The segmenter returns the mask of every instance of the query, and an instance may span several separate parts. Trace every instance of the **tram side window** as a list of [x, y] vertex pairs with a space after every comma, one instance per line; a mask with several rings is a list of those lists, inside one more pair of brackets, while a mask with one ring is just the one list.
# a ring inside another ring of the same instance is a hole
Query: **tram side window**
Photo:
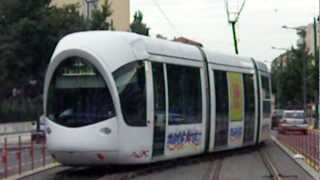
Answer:
[[271, 105], [270, 98], [271, 100], [270, 90], [269, 81], [269, 77], [263, 76], [261, 76], [262, 86], [263, 94], [262, 94], [264, 99], [263, 102], [263, 118], [266, 119], [270, 117], [271, 113]]
[[145, 69], [144, 62], [139, 61], [137, 62], [133, 62], [123, 66], [116, 70], [113, 74], [119, 95], [120, 98], [121, 108], [124, 119], [128, 125], [135, 126], [146, 126], [146, 86]]
[[215, 145], [216, 147], [223, 146], [227, 145], [228, 141], [229, 118], [229, 101], [228, 90], [227, 75], [225, 71], [214, 70], [215, 85], [215, 89], [216, 97], [215, 95], [216, 101], [216, 114]]
[[200, 123], [202, 122], [202, 101], [201, 82], [200, 69], [195, 67], [180, 66], [176, 65], [171, 65], [167, 64], [168, 87], [169, 105], [169, 125], [189, 124]]
[[158, 126], [163, 127], [165, 127], [165, 88], [164, 75], [164, 71], [163, 64], [161, 63], [152, 63], [153, 78], [154, 98], [154, 107], [155, 115], [154, 113], [155, 118], [155, 122]]
[[271, 98], [270, 91], [269, 82], [269, 78], [265, 76], [261, 76], [262, 84], [262, 88], [263, 92], [262, 96], [263, 94], [264, 99], [269, 99]]

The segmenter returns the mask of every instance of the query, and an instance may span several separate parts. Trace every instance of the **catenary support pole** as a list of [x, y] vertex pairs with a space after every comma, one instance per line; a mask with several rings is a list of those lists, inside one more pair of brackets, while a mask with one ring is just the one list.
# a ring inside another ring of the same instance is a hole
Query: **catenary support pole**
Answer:
[[314, 37], [314, 52], [316, 65], [316, 76], [318, 79], [316, 81], [316, 92], [315, 96], [316, 102], [315, 101], [316, 106], [315, 113], [316, 116], [315, 121], [315, 128], [319, 128], [319, 103], [320, 99], [319, 94], [319, 83], [320, 79], [319, 72], [319, 61], [320, 59], [318, 50], [317, 45], [317, 25], [316, 18], [314, 18], [314, 22], [313, 26], [314, 32], [313, 31]]
[[230, 22], [232, 26], [233, 36], [234, 43], [235, 53], [238, 54], [238, 45], [236, 33], [236, 29], [235, 24], [236, 26], [236, 21], [232, 21]]

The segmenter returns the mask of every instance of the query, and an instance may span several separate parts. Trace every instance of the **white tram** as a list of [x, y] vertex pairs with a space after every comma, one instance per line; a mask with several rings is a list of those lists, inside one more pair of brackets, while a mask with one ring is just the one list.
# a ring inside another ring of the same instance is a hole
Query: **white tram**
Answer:
[[220, 151], [258, 144], [268, 138], [270, 126], [271, 97], [270, 92], [270, 75], [265, 65], [252, 59], [235, 56], [229, 56], [180, 43], [146, 37], [130, 33], [120, 32], [93, 31], [71, 34], [62, 39], [56, 47], [46, 74], [44, 94], [44, 114], [46, 119], [48, 148], [53, 157], [64, 165], [132, 164], [147, 163], [209, 152]]

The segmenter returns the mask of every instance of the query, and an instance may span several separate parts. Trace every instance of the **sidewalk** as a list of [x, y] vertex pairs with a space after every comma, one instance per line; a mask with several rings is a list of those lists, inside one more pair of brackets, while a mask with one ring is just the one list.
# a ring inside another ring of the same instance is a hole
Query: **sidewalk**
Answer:
[[296, 135], [290, 134], [292, 135], [287, 135], [279, 134], [273, 137], [277, 140], [294, 154], [299, 154], [301, 157], [305, 162], [307, 164], [317, 172], [320, 173], [320, 148], [319, 144], [320, 136], [320, 132], [315, 130], [309, 130], [307, 135]]

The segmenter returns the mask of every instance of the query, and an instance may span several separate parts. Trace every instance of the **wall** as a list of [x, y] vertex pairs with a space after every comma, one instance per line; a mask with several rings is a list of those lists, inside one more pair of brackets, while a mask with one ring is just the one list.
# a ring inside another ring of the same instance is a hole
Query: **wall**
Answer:
[[[129, 0], [109, 0], [109, 3], [111, 3], [111, 8], [113, 12], [112, 16], [108, 20], [109, 22], [113, 21], [114, 28], [119, 31], [129, 31], [130, 21], [130, 4]], [[86, 10], [85, 5], [86, 5], [85, 0], [52, 0], [52, 5], [54, 5], [60, 7], [64, 5], [71, 4], [79, 4], [80, 8], [80, 13], [85, 15], [86, 14]], [[104, 0], [98, 0], [100, 5], [104, 3], [106, 1]]]

